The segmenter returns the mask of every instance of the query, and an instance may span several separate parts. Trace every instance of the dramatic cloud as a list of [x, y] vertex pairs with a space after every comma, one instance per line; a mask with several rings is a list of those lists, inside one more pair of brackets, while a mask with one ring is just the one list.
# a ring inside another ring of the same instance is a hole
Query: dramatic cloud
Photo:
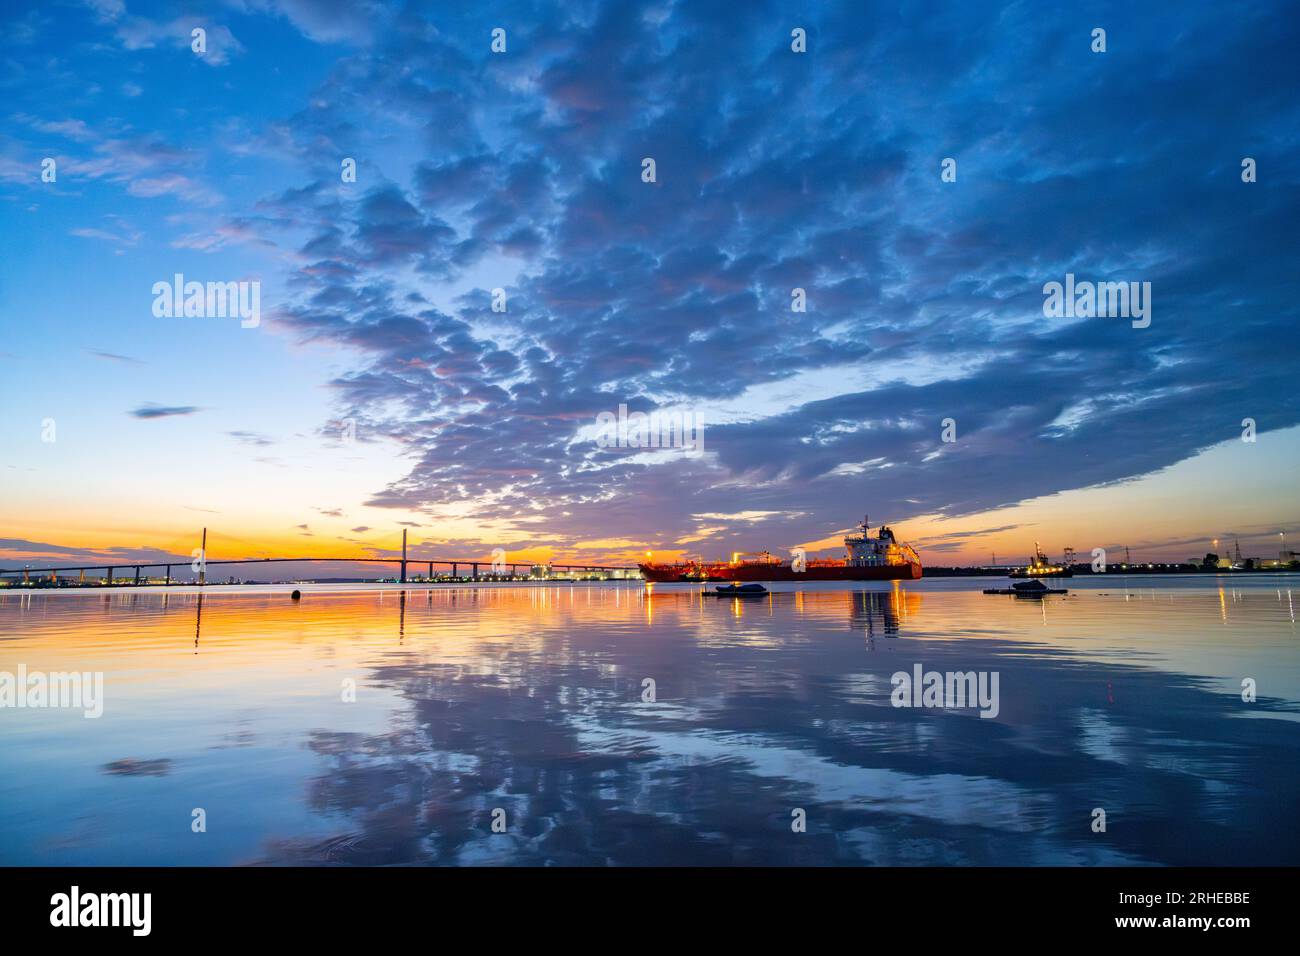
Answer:
[[[485, 519], [565, 513], [574, 537], [607, 529], [699, 541], [697, 515], [746, 511], [799, 514], [794, 534], [824, 535], [862, 508], [896, 517], [926, 512], [969, 513], [1036, 495], [1148, 473], [1231, 436], [1243, 414], [1267, 408], [1270, 428], [1300, 421], [1291, 360], [1268, 345], [1296, 316], [1291, 282], [1273, 254], [1293, 227], [1294, 191], [1252, 200], [1220, 142], [1248, 142], [1292, 188], [1297, 177], [1278, 167], [1297, 137], [1265, 75], [1225, 85], [1219, 65], [1263, 43], [1283, 53], [1284, 37], [1261, 38], [1262, 20], [1186, 14], [1178, 64], [1167, 62], [1136, 98], [1130, 86], [1164, 27], [1153, 16], [1119, 15], [1111, 31], [1129, 38], [1103, 58], [1090, 53], [1083, 28], [1011, 6], [1000, 20], [973, 10], [883, 30], [884, 9], [808, 15], [811, 54], [794, 55], [774, 10], [687, 4], [646, 17], [627, 4], [599, 8], [593, 19], [562, 24], [515, 17], [517, 60], [482, 56], [452, 72], [419, 69], [457, 55], [452, 23], [419, 52], [399, 33], [330, 80], [322, 97], [376, 104], [398, 102], [454, 135], [411, 169], [409, 188], [392, 182], [344, 193], [314, 183], [267, 204], [308, 231], [295, 281], [302, 294], [281, 316], [281, 327], [306, 340], [328, 340], [356, 349], [365, 364], [333, 381], [345, 414], [417, 453], [411, 473], [375, 495], [371, 505], [471, 509]], [[582, 430], [621, 403], [641, 412], [668, 406], [696, 411], [707, 422], [704, 457], [602, 452]], [[1072, 272], [1093, 280], [1148, 280], [1154, 287], [1153, 326], [1140, 331], [1121, 319], [1044, 320], [1042, 285]], [[470, 272], [483, 284], [437, 309], [406, 276], [458, 282]], [[403, 77], [375, 71], [382, 59], [411, 61], [428, 95], [410, 103]], [[298, 139], [329, 135], [330, 118], [299, 115]], [[493, 314], [487, 285], [506, 288], [508, 312]], [[940, 159], [958, 157], [958, 181], [940, 182]], [[658, 182], [641, 182], [641, 159], [655, 158]], [[940, 443], [943, 419], [954, 418], [959, 442]], [[793, 288], [806, 290], [808, 312], [791, 312]]]

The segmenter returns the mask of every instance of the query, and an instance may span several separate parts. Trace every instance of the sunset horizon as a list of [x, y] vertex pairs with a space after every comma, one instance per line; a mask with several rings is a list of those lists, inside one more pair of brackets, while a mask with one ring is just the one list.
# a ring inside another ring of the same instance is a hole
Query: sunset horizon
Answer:
[[293, 556], [324, 558], [400, 556], [402, 531], [408, 529], [410, 558], [445, 557], [490, 561], [496, 547], [518, 562], [637, 563], [650, 551], [661, 561], [696, 555], [719, 559], [737, 551], [842, 551], [842, 539], [865, 515], [894, 527], [931, 566], [960, 566], [1024, 563], [1038, 541], [1055, 556], [1068, 547], [1085, 556], [1095, 547], [1119, 554], [1128, 548], [1134, 562], [1183, 562], [1217, 549], [1226, 552], [1237, 546], [1251, 558], [1274, 560], [1283, 548], [1300, 541], [1300, 522], [1278, 519], [1300, 510], [1300, 492], [1289, 474], [1290, 454], [1300, 434], [1291, 430], [1260, 436], [1273, 447], [1239, 449], [1240, 441], [1230, 439], [1159, 472], [1106, 485], [1066, 490], [969, 515], [909, 514], [901, 518], [873, 512], [865, 498], [858, 512], [828, 515], [746, 512], [694, 515], [696, 530], [678, 538], [627, 538], [612, 525], [604, 539], [551, 535], [533, 515], [526, 522], [494, 521], [490, 534], [471, 517], [441, 519], [421, 512], [365, 506], [301, 508], [272, 533], [268, 521], [218, 509], [172, 504], [173, 520], [160, 522], [157, 496], [126, 510], [116, 498], [113, 511], [149, 517], [107, 522], [93, 512], [74, 524], [68, 519], [86, 505], [76, 500], [49, 502], [50, 517], [31, 515], [32, 499], [19, 493], [25, 509], [4, 519], [9, 534], [0, 541], [0, 569], [102, 561], [120, 564], [189, 556], [205, 526], [214, 534], [208, 553], [214, 558]]

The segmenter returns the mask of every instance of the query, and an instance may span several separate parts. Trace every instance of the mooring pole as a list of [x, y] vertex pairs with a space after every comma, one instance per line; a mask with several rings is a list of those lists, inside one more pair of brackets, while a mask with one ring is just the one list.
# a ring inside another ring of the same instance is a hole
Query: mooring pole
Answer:
[[432, 581], [433, 577], [433, 562], [429, 562], [428, 567], [428, 571], [427, 580]]
[[199, 579], [199, 583], [201, 586], [206, 584], [206, 539], [207, 529], [204, 528], [202, 534], [202, 540], [200, 552]]
[[140, 577], [141, 567], [136, 565], [135, 569], [134, 584], [138, 586], [140, 582]]
[[404, 528], [403, 531], [402, 555], [400, 583], [407, 584], [407, 538], [408, 530]]
[[165, 586], [169, 586], [171, 577], [170, 572], [171, 565], [165, 565]]

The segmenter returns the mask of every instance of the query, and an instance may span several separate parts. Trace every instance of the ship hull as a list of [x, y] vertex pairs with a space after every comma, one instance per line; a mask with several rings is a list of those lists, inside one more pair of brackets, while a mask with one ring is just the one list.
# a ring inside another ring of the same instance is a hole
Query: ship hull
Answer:
[[734, 565], [664, 565], [642, 564], [638, 566], [647, 581], [665, 583], [788, 581], [857, 581], [914, 580], [922, 577], [922, 566], [909, 563], [881, 566], [809, 565], [804, 571], [795, 572], [789, 563], [743, 563]]

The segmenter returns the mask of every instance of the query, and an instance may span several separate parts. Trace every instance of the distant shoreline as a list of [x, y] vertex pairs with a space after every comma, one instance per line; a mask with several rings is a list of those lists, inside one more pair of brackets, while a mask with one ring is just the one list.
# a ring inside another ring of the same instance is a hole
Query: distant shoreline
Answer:
[[[1093, 572], [1090, 565], [1077, 565], [1072, 568], [1073, 577], [1083, 578], [1140, 575], [1184, 576], [1189, 575], [1226, 576], [1270, 574], [1300, 574], [1300, 568], [1284, 567], [1262, 568], [1213, 568], [1207, 569], [1192, 565], [1156, 565], [1152, 567], [1131, 565], [1125, 566], [1109, 566], [1105, 572]], [[923, 577], [1006, 577], [1013, 571], [1024, 570], [1019, 567], [997, 568], [939, 567], [924, 567]], [[1043, 577], [1054, 577], [1059, 575], [1044, 574]]]

